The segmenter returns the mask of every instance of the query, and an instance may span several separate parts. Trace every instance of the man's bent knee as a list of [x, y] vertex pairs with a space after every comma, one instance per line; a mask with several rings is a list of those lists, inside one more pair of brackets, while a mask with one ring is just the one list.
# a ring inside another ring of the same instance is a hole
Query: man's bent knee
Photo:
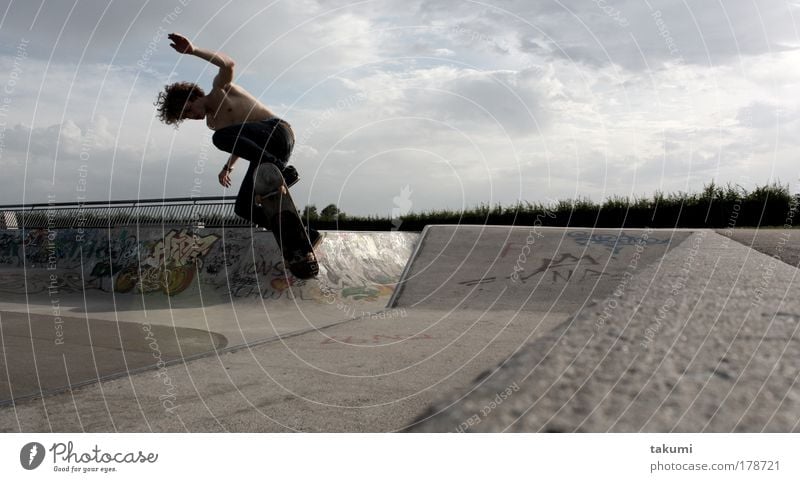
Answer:
[[225, 128], [219, 130], [214, 132], [212, 136], [212, 142], [214, 146], [221, 150], [228, 152], [232, 152], [236, 137], [236, 136], [225, 132]]

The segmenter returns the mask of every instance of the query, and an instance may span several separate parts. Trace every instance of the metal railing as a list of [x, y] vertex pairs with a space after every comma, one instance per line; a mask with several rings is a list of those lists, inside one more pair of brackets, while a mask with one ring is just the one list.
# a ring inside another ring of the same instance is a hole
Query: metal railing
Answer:
[[46, 203], [7, 205], [0, 206], [0, 229], [79, 228], [117, 227], [136, 225], [176, 225], [196, 227], [251, 226], [251, 223], [233, 214], [234, 199], [223, 197], [196, 197], [191, 198], [138, 199], [132, 200]]

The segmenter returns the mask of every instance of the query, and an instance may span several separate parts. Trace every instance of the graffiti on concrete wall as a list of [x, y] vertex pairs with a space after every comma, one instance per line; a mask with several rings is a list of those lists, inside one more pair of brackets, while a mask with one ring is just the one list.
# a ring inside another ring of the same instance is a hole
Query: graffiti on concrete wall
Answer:
[[[109, 230], [85, 230], [81, 236], [76, 236], [77, 230], [61, 229], [48, 244], [48, 230], [0, 231], [0, 293], [39, 293], [55, 286], [62, 292], [78, 292], [89, 289], [120, 293], [161, 293], [173, 296], [185, 292], [191, 286], [236, 298], [255, 297], [266, 299], [298, 299], [322, 301], [325, 297], [324, 289], [335, 292], [337, 297], [354, 301], [374, 301], [390, 295], [417, 238], [410, 233], [332, 233], [326, 236], [320, 255], [320, 280], [299, 280], [290, 275], [284, 266], [281, 254], [271, 233], [243, 228], [202, 230], [145, 228], [139, 229], [116, 228]], [[48, 258], [54, 254], [57, 260], [54, 271], [48, 269]], [[57, 274], [55, 285], [50, 278], [51, 273]]]
[[[202, 264], [203, 258], [220, 238], [217, 234], [199, 235], [184, 229], [157, 233], [157, 237], [137, 239], [136, 234], [125, 229], [106, 231], [97, 230], [91, 235], [74, 236], [73, 230], [61, 230], [49, 239], [46, 228], [28, 231], [4, 232], [0, 236], [0, 269], [25, 267], [28, 275], [24, 277], [21, 284], [17, 283], [20, 273], [8, 272], [0, 276], [0, 291], [11, 293], [38, 293], [49, 287], [64, 292], [78, 292], [84, 289], [112, 290], [123, 293], [136, 289], [143, 293], [159, 291], [172, 295], [182, 292], [191, 282], [197, 267]], [[43, 271], [57, 275], [55, 284], [47, 277], [36, 276]], [[54, 253], [56, 262], [49, 261]]]
[[[654, 237], [650, 235], [643, 238], [641, 235], [633, 236], [626, 234], [622, 232], [618, 234], [594, 233], [587, 231], [568, 231], [567, 236], [573, 240], [577, 245], [587, 247], [593, 245], [601, 246], [609, 250], [615, 256], [621, 252], [625, 247], [632, 246], [641, 243], [648, 245], [668, 244], [671, 240]], [[509, 241], [503, 247], [500, 252], [500, 257], [504, 258], [508, 255], [516, 256], [527, 244], [523, 242]], [[526, 246], [530, 247], [531, 243]]]
[[[614, 274], [604, 272], [601, 268], [600, 264], [592, 255], [584, 254], [579, 257], [569, 253], [561, 253], [549, 258], [540, 258], [540, 263], [538, 267], [527, 274], [518, 275], [517, 281], [524, 284], [537, 275], [541, 275], [538, 279], [552, 282], [550, 283], [593, 280], [605, 276], [614, 278]], [[470, 287], [478, 285], [493, 283], [499, 279], [494, 276], [458, 282], [458, 284]], [[511, 275], [501, 278], [505, 280], [513, 279]]]
[[566, 234], [581, 246], [598, 245], [607, 248], [616, 256], [625, 246], [633, 246], [643, 242], [648, 245], [667, 244], [671, 239], [663, 239], [650, 236], [643, 238], [640, 236], [631, 236], [624, 233], [615, 234], [593, 233], [585, 231], [571, 231]]
[[[615, 233], [581, 231], [567, 231], [566, 235], [576, 244], [585, 248], [581, 254], [574, 249], [557, 253], [551, 256], [538, 258], [539, 266], [529, 271], [519, 268], [520, 273], [515, 269], [513, 274], [505, 276], [485, 276], [481, 278], [460, 281], [458, 284], [469, 287], [493, 283], [499, 280], [511, 280], [517, 283], [524, 284], [532, 279], [553, 284], [564, 282], [579, 282], [594, 281], [600, 278], [617, 279], [622, 276], [619, 272], [605, 270], [598, 258], [602, 260], [606, 257], [596, 250], [589, 254], [590, 247], [597, 246], [609, 250], [612, 258], [616, 258], [626, 248], [649, 245], [668, 245], [670, 238], [658, 238], [650, 235], [649, 231], [643, 235], [631, 236], [623, 232]], [[533, 242], [508, 241], [503, 246], [498, 257], [517, 256], [525, 265], [528, 261], [528, 256], [534, 252]]]

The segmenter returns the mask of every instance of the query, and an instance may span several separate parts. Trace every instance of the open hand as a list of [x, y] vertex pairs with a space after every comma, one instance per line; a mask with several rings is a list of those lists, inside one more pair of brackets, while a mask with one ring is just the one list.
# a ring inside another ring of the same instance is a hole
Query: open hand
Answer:
[[223, 168], [219, 174], [218, 179], [219, 177], [219, 182], [222, 186], [227, 188], [231, 186], [231, 182], [230, 171], [227, 170]]
[[184, 54], [193, 54], [194, 48], [190, 41], [181, 35], [176, 33], [172, 33], [167, 36], [173, 42], [169, 45], [173, 48], [178, 52]]

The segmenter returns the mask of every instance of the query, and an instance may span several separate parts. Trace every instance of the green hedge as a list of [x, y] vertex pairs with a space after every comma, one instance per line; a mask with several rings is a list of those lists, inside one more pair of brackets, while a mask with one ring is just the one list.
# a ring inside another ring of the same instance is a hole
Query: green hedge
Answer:
[[795, 223], [793, 211], [797, 207], [798, 196], [790, 194], [788, 184], [784, 186], [778, 182], [757, 188], [751, 192], [734, 185], [719, 186], [712, 182], [699, 193], [656, 193], [651, 199], [614, 196], [601, 203], [596, 203], [588, 199], [562, 200], [552, 205], [525, 202], [510, 206], [482, 204], [466, 211], [438, 210], [405, 215], [398, 220], [376, 217], [357, 217], [346, 215], [338, 220], [312, 220], [311, 224], [318, 229], [363, 230], [389, 230], [418, 231], [428, 224], [465, 224], [571, 226], [615, 228], [625, 227], [684, 228], [710, 228], [782, 226]]

